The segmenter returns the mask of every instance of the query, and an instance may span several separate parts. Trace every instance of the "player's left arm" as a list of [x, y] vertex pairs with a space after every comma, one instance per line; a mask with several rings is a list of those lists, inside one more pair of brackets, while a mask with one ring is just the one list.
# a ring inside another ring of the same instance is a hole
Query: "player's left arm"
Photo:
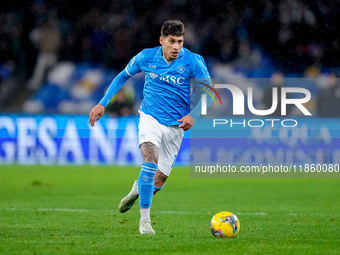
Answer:
[[194, 125], [195, 121], [195, 119], [189, 114], [183, 117], [179, 120], [177, 120], [183, 124], [181, 124], [178, 126], [184, 130], [184, 131], [188, 130]]
[[[197, 55], [193, 70], [193, 75], [196, 79], [196, 83], [200, 84], [208, 83], [209, 86], [212, 86], [211, 78], [205, 63], [203, 57]], [[190, 129], [194, 124], [196, 120], [201, 114], [201, 103], [202, 105], [201, 98], [199, 101], [192, 111], [187, 115], [178, 120], [178, 121], [183, 123], [178, 126], [181, 128], [185, 131]], [[207, 96], [207, 108], [213, 102], [213, 98], [209, 96], [208, 98]], [[207, 90], [210, 91], [210, 89], [206, 87], [202, 86]], [[209, 94], [213, 95], [215, 94], [211, 93]]]

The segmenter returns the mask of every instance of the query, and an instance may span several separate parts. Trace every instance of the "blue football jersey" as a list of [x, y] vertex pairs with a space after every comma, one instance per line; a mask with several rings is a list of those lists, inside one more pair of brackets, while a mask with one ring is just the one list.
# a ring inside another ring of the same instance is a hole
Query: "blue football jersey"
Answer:
[[202, 56], [194, 53], [183, 47], [180, 52], [176, 60], [169, 63], [165, 60], [162, 54], [162, 46], [153, 48], [145, 49], [130, 60], [125, 70], [130, 76], [132, 76], [144, 70], [146, 76], [143, 94], [143, 101], [140, 110], [146, 114], [153, 116], [160, 123], [164, 125], [177, 125], [181, 124], [178, 120], [190, 113], [190, 90], [191, 78], [210, 78], [206, 65]]

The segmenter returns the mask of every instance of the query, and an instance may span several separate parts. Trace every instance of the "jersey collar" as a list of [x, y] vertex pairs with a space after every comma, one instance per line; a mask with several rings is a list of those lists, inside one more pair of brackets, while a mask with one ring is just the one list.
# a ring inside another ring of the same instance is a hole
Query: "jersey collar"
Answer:
[[[162, 53], [162, 47], [161, 45], [157, 51], [157, 55], [159, 55], [159, 57], [164, 59], [164, 61], [168, 63], [169, 65], [168, 61], [165, 60], [163, 56]], [[175, 61], [179, 58], [185, 54], [184, 47], [182, 47], [182, 48], [176, 60], [175, 60], [171, 62], [170, 63], [170, 64]]]

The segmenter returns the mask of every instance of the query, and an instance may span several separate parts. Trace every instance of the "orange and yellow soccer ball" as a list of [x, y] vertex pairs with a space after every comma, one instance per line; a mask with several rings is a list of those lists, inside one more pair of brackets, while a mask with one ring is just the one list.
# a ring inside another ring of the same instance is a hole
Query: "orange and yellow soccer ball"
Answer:
[[231, 212], [227, 211], [223, 211], [216, 214], [215, 214], [211, 220], [210, 227], [212, 233], [215, 237], [226, 238], [232, 238], [238, 235], [240, 228], [240, 222], [237, 217], [236, 215]]

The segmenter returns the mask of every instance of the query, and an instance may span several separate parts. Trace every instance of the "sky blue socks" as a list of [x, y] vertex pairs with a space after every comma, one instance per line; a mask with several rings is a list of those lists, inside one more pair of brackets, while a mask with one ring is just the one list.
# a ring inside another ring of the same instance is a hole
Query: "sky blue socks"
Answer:
[[164, 183], [162, 187], [158, 187], [154, 186], [154, 188], [153, 195], [154, 195], [163, 188], [165, 184]]
[[141, 208], [148, 208], [151, 206], [153, 193], [154, 193], [154, 177], [157, 170], [158, 165], [153, 163], [147, 162], [143, 162], [141, 170], [138, 179], [139, 202]]

